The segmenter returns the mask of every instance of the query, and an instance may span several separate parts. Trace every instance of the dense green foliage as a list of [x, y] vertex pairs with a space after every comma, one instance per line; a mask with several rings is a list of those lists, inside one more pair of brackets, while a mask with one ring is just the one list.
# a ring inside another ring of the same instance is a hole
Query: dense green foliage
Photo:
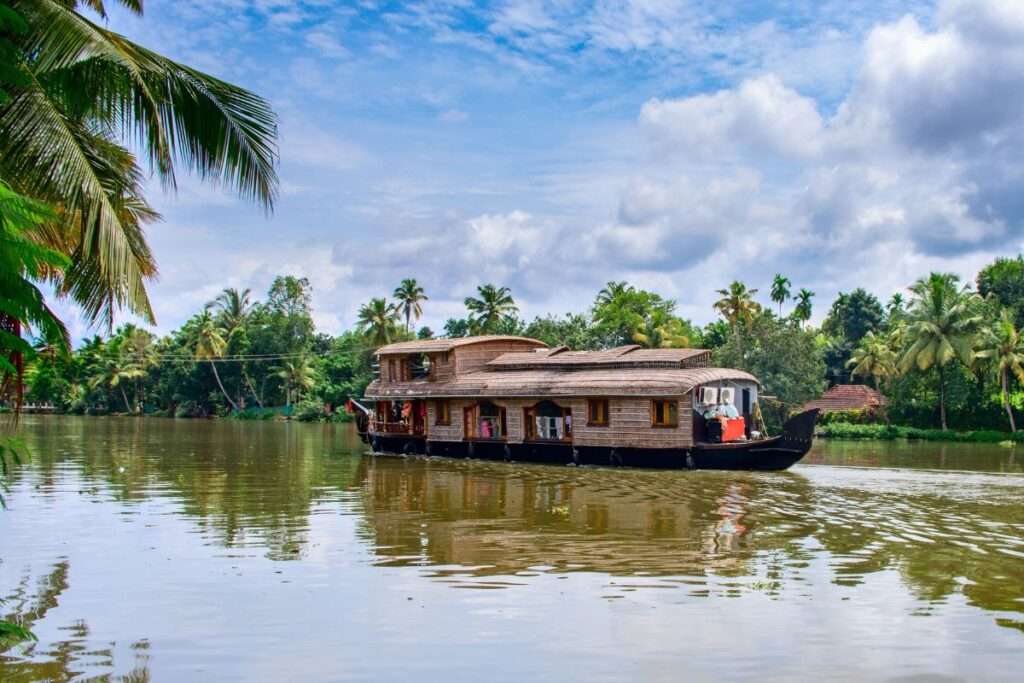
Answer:
[[764, 415], [770, 428], [777, 429], [794, 408], [819, 396], [825, 389], [825, 365], [822, 352], [815, 333], [804, 329], [797, 321], [778, 318], [767, 309], [762, 309], [750, 322], [741, 334], [732, 334], [715, 352], [715, 365], [740, 368], [751, 372], [762, 382], [764, 397], [762, 401]]
[[[885, 394], [890, 402], [884, 411], [830, 415], [824, 422], [888, 422], [923, 428], [1002, 430], [1016, 425], [1014, 412], [1024, 408], [1024, 338], [1014, 324], [1012, 312], [992, 296], [985, 300], [948, 274], [932, 274], [911, 285], [908, 297], [895, 296], [885, 309], [873, 295], [861, 289], [839, 295], [820, 329], [807, 325], [799, 303], [810, 301], [814, 293], [799, 289], [789, 316], [777, 316], [777, 307], [756, 302], [757, 291], [736, 282], [721, 290], [715, 306], [722, 318], [701, 328], [675, 315], [676, 302], [620, 282], [608, 282], [586, 312], [522, 320], [509, 288], [484, 283], [466, 302], [466, 317], [447, 320], [444, 335], [507, 334], [534, 337], [556, 348], [599, 349], [634, 343], [653, 348], [702, 347], [712, 349], [715, 364], [748, 370], [762, 381], [763, 412], [770, 429], [776, 429], [792, 411], [818, 396], [838, 378], [869, 383]], [[270, 419], [281, 414], [304, 420], [327, 419], [351, 398], [359, 398], [373, 375], [373, 351], [382, 344], [434, 335], [428, 328], [410, 329], [429, 297], [414, 279], [404, 280], [395, 291], [395, 301], [375, 297], [360, 309], [356, 328], [337, 337], [316, 333], [311, 316], [309, 281], [287, 276], [276, 278], [264, 302], [253, 302], [249, 291], [226, 290], [177, 330], [160, 340], [133, 326], [124, 326], [107, 339], [89, 339], [70, 355], [53, 348], [33, 361], [28, 372], [28, 400], [52, 403], [72, 412], [144, 412], [183, 417], [233, 414], [242, 419]], [[789, 283], [777, 280], [771, 298], [774, 305]]]
[[1015, 325], [1019, 328], [1024, 327], [1024, 256], [1019, 255], [1015, 258], [998, 258], [991, 264], [982, 269], [977, 276], [977, 288], [980, 295], [987, 298], [992, 297], [1002, 306], [1010, 310], [1014, 317]]
[[840, 293], [834, 302], [822, 326], [822, 330], [831, 341], [826, 351], [827, 376], [831, 384], [852, 382], [848, 364], [855, 349], [866, 335], [880, 330], [885, 320], [885, 312], [877, 298], [862, 288], [858, 288], [849, 293]]
[[1011, 434], [996, 430], [960, 431], [929, 429], [878, 424], [858, 424], [835, 422], [819, 426], [818, 435], [830, 438], [866, 440], [891, 440], [900, 439], [986, 443], [998, 443], [1007, 442], [1024, 443], [1024, 433], [1016, 432]]

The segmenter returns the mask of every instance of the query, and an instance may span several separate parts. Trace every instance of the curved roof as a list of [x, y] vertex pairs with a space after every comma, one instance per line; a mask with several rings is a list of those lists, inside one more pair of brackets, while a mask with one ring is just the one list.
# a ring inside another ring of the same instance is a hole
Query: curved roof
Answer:
[[395, 383], [383, 383], [378, 380], [370, 384], [365, 393], [369, 399], [456, 397], [487, 398], [578, 396], [674, 396], [685, 394], [696, 386], [710, 382], [733, 381], [758, 382], [754, 376], [740, 370], [721, 368], [641, 368], [585, 369], [570, 372], [542, 369], [502, 372], [480, 371], [459, 375], [450, 381], [442, 382], [423, 380]]
[[457, 347], [490, 342], [509, 342], [546, 348], [547, 344], [535, 339], [517, 336], [501, 335], [483, 335], [479, 336], [420, 340], [394, 343], [377, 348], [376, 354], [432, 353], [449, 351]]
[[543, 351], [509, 352], [501, 355], [487, 364], [490, 368], [503, 369], [558, 367], [572, 369], [589, 366], [602, 367], [620, 367], [646, 365], [670, 367], [679, 367], [686, 361], [709, 356], [710, 351], [703, 349], [680, 348], [676, 349], [645, 349], [635, 344], [601, 351], [570, 351], [563, 347]]

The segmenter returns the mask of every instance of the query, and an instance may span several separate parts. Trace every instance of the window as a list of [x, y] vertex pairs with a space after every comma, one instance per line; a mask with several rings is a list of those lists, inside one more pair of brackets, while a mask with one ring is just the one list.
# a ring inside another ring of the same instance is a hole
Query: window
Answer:
[[529, 440], [568, 441], [572, 439], [572, 416], [570, 408], [564, 408], [550, 401], [544, 401], [524, 410], [525, 438]]
[[451, 425], [450, 408], [450, 403], [446, 400], [435, 400], [435, 425]]
[[479, 403], [475, 406], [466, 408], [464, 415], [466, 438], [489, 439], [503, 439], [507, 436], [506, 409], [486, 401]]
[[608, 426], [609, 422], [609, 401], [606, 399], [588, 399], [587, 406], [588, 426]]
[[676, 401], [672, 400], [653, 400], [651, 406], [651, 418], [652, 426], [659, 427], [678, 427], [678, 405]]
[[396, 366], [396, 361], [393, 359], [388, 359], [388, 382], [395, 382], [397, 377]]

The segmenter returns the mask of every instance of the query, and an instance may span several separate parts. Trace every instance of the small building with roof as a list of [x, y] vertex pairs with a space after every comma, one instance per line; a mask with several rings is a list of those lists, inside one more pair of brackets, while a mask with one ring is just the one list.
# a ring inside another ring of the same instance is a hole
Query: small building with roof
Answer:
[[800, 410], [817, 409], [823, 413], [855, 410], [876, 412], [887, 405], [888, 401], [885, 396], [875, 389], [869, 386], [861, 384], [842, 384], [831, 387], [818, 399], [806, 403]]

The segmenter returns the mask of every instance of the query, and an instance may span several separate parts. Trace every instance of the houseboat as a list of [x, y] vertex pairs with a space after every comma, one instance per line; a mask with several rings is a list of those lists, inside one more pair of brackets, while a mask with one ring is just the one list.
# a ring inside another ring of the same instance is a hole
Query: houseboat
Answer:
[[384, 346], [376, 351], [379, 374], [367, 388], [358, 421], [361, 435], [379, 453], [415, 454], [565, 464], [704, 469], [784, 470], [801, 459], [810, 448], [817, 411], [811, 409], [789, 420], [778, 435], [768, 436], [757, 422], [759, 381], [746, 371], [711, 366], [708, 349], [646, 349], [633, 345], [598, 351], [572, 351], [565, 347], [551, 348], [539, 340], [510, 336], [478, 336], [403, 342]]

